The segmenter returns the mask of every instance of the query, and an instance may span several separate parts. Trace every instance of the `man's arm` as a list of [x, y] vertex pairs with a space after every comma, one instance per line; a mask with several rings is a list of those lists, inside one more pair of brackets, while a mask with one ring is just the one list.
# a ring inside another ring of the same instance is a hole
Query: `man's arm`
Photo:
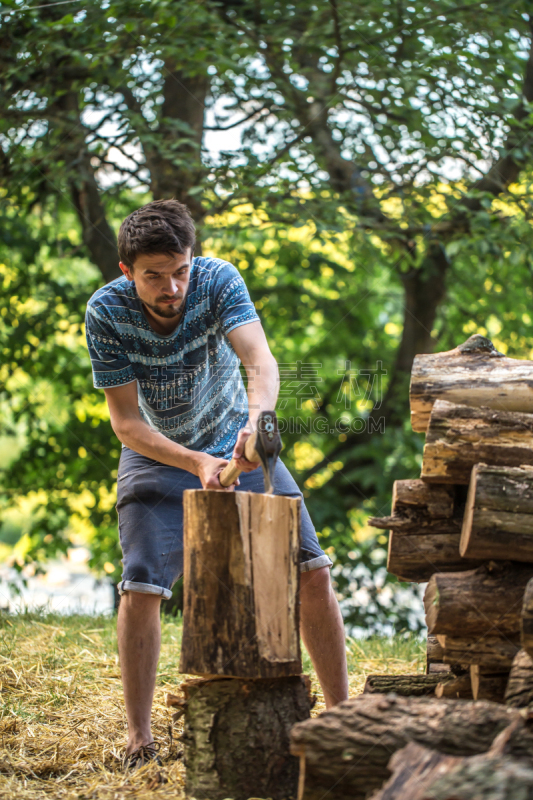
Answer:
[[249, 409], [249, 424], [239, 432], [233, 455], [238, 461], [240, 468], [246, 471], [256, 468], [260, 464], [252, 464], [242, 457], [245, 442], [248, 437], [255, 429], [258, 416], [261, 411], [275, 409], [279, 390], [279, 373], [277, 363], [270, 350], [264, 331], [260, 322], [254, 322], [241, 326], [228, 333], [227, 337], [245, 369], [248, 377], [248, 385], [247, 389]]
[[172, 441], [162, 434], [154, 430], [143, 420], [138, 407], [137, 382], [134, 381], [122, 386], [104, 389], [110, 413], [112, 427], [118, 439], [126, 446], [138, 453], [159, 462], [184, 469], [198, 476], [202, 483], [203, 488], [221, 489], [218, 475], [229, 461], [216, 458], [206, 453], [191, 450]]

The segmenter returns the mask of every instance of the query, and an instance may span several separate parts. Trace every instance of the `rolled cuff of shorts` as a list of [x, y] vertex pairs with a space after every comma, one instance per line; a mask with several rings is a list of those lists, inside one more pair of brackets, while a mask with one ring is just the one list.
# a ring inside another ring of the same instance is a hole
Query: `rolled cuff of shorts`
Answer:
[[309, 571], [323, 567], [332, 567], [333, 563], [329, 557], [325, 554], [305, 562], [300, 563], [300, 571], [303, 572]]
[[117, 588], [120, 595], [121, 595], [129, 591], [141, 593], [152, 594], [160, 596], [166, 599], [170, 599], [172, 596], [172, 591], [159, 586], [138, 582], [123, 580], [118, 584]]

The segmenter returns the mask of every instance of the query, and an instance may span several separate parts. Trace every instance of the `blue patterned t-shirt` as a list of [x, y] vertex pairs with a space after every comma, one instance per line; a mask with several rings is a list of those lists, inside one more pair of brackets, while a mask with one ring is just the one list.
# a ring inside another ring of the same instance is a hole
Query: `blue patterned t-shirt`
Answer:
[[239, 432], [248, 419], [248, 401], [240, 370], [240, 362], [226, 335], [236, 328], [259, 319], [242, 278], [234, 266], [220, 259], [197, 257], [192, 262], [189, 285], [183, 314], [177, 327], [171, 334], [163, 335], [154, 331], [147, 321], [133, 281], [129, 282], [125, 277], [118, 278], [97, 291], [87, 303], [86, 334], [96, 388], [109, 388], [137, 381], [140, 413], [150, 426], [181, 445], [219, 457], [230, 457]]

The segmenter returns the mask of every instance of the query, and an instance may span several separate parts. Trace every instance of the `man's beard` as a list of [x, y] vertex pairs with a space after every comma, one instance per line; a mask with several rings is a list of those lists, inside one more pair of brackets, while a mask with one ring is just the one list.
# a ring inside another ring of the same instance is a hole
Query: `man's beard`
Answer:
[[144, 305], [155, 315], [164, 318], [169, 319], [180, 316], [183, 310], [185, 303], [185, 298], [183, 298], [177, 310], [170, 305], [161, 307], [162, 306], [148, 304], [146, 301], [143, 301]]

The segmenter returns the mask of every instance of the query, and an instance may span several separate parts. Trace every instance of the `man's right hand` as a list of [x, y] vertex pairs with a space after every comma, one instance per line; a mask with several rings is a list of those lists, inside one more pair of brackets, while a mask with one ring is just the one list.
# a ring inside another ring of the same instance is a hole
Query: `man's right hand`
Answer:
[[225, 488], [220, 484], [219, 475], [229, 462], [227, 459], [222, 459], [214, 457], [206, 453], [198, 452], [199, 458], [197, 462], [197, 474], [201, 481], [203, 489], [209, 489], [229, 491], [235, 491], [235, 486], [239, 484], [239, 480], [234, 484]]

